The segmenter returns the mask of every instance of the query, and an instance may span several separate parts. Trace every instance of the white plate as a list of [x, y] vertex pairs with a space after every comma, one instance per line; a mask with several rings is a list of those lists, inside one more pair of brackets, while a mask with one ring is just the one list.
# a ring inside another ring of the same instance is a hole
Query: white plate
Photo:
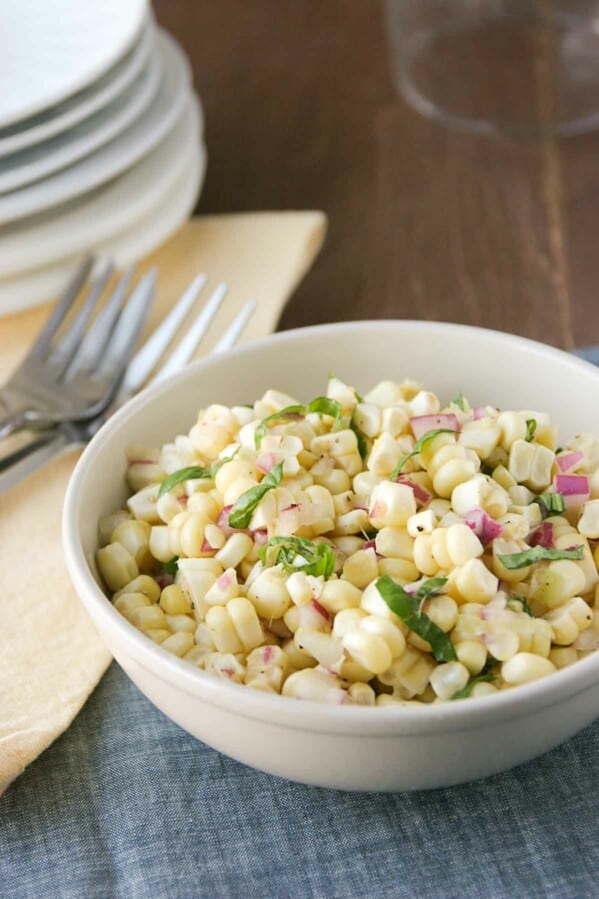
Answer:
[[[199, 144], [189, 165], [185, 167], [167, 194], [166, 200], [158, 205], [154, 211], [131, 229], [119, 235], [113, 240], [101, 241], [93, 247], [94, 251], [112, 258], [122, 267], [142, 258], [167, 240], [189, 217], [195, 205], [203, 182], [207, 161], [207, 156], [204, 144]], [[10, 314], [45, 302], [59, 295], [75, 271], [81, 260], [80, 256], [63, 263], [39, 270], [23, 278], [0, 283], [0, 315]]]
[[154, 148], [168, 132], [180, 115], [190, 93], [190, 74], [187, 61], [175, 42], [162, 31], [159, 38], [160, 56], [163, 69], [163, 82], [156, 97], [142, 118], [131, 125], [113, 141], [70, 167], [47, 178], [0, 198], [0, 224], [5, 224], [59, 205], [77, 196], [81, 196], [126, 170]]
[[128, 171], [57, 215], [51, 211], [33, 219], [0, 230], [0, 280], [13, 279], [77, 254], [130, 228], [162, 201], [171, 188], [183, 166], [187, 163], [201, 138], [200, 127], [201, 115], [198, 102], [195, 98], [172, 132], [148, 155]]
[[0, 165], [0, 194], [17, 189], [67, 167], [78, 160], [88, 155], [115, 138], [138, 118], [153, 100], [160, 86], [162, 74], [159, 57], [151, 58], [146, 66], [128, 89], [110, 104], [72, 129], [51, 139], [5, 158]]
[[3, 89], [0, 93], [0, 128], [48, 108], [87, 86], [106, 72], [130, 48], [141, 29], [148, 9], [148, 0], [104, 0], [100, 3], [77, 0], [0, 0], [0, 54]]
[[0, 158], [18, 151], [66, 131], [104, 107], [121, 94], [139, 74], [148, 61], [151, 52], [155, 49], [156, 31], [151, 19], [146, 25], [136, 45], [104, 75], [90, 86], [62, 103], [17, 124], [0, 130]]

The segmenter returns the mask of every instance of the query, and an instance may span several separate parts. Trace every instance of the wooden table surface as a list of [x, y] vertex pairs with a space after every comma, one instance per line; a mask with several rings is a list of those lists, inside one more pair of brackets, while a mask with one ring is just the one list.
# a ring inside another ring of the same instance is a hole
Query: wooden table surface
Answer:
[[567, 348], [599, 341], [599, 307], [595, 299], [599, 275], [599, 133], [569, 139], [528, 142], [480, 138], [448, 131], [411, 111], [392, 86], [380, 0], [153, 0], [158, 20], [178, 38], [191, 60], [196, 84], [205, 108], [209, 166], [199, 213], [319, 207], [328, 213], [331, 231], [316, 265], [285, 310], [281, 328], [353, 318], [409, 317], [471, 323], [522, 334]]

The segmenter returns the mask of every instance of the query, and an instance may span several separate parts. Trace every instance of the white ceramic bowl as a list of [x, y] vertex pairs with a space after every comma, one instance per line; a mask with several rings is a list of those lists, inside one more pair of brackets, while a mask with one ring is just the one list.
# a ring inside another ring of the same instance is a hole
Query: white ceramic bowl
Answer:
[[252, 401], [273, 385], [305, 401], [322, 392], [330, 369], [363, 392], [381, 379], [417, 378], [447, 401], [461, 389], [473, 403], [550, 411], [565, 436], [585, 430], [599, 435], [599, 370], [562, 352], [521, 338], [465, 326], [405, 321], [383, 321], [328, 325], [282, 333], [196, 364], [131, 401], [103, 427], [84, 452], [70, 482], [64, 507], [64, 545], [69, 571], [77, 591], [109, 649], [132, 680], [159, 709], [197, 738], [238, 760], [268, 772], [310, 784], [352, 790], [411, 790], [445, 786], [490, 775], [535, 757], [569, 738], [599, 715], [599, 653], [542, 680], [493, 696], [414, 708], [369, 708], [308, 703], [266, 694], [217, 679], [168, 654], [136, 630], [113, 607], [98, 585], [94, 562], [98, 518], [120, 506], [125, 498], [123, 447], [134, 441], [156, 446], [191, 427], [201, 406], [215, 401], [230, 404]]

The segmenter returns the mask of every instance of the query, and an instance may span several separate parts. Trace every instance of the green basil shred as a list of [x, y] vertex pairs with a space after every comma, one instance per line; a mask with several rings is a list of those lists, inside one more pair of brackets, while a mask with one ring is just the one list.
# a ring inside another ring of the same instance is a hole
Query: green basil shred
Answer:
[[191, 466], [177, 470], [167, 477], [160, 487], [158, 494], [158, 499], [168, 492], [179, 483], [186, 480], [203, 479], [213, 479], [222, 466], [233, 459], [239, 450], [236, 450], [231, 456], [218, 460], [208, 468], [199, 466]]
[[527, 427], [525, 439], [527, 442], [531, 442], [534, 438], [537, 428], [537, 421], [534, 419], [526, 419], [526, 425]]
[[464, 688], [455, 693], [451, 698], [451, 700], [458, 700], [470, 697], [473, 689], [478, 683], [492, 682], [496, 680], [496, 676], [492, 674], [481, 674], [472, 678], [471, 678]]
[[490, 657], [485, 664], [479, 674], [471, 678], [465, 686], [450, 698], [453, 700], [468, 698], [471, 694], [474, 687], [480, 683], [489, 683], [495, 681], [497, 676], [493, 673], [492, 669], [496, 667], [499, 663], [494, 659]]
[[266, 493], [280, 484], [283, 476], [282, 467], [282, 462], [272, 468], [259, 484], [245, 492], [239, 497], [230, 512], [228, 522], [230, 527], [237, 529], [243, 529], [247, 528], [250, 522], [254, 511]]
[[[391, 610], [415, 633], [430, 644], [434, 658], [439, 662], [456, 661], [457, 657], [454, 647], [448, 635], [443, 632], [420, 608], [422, 600], [415, 596], [410, 596], [403, 587], [386, 575], [377, 578], [376, 586], [381, 596]], [[423, 590], [427, 582], [419, 589]]]
[[[528, 604], [525, 596], [521, 594], [512, 594], [508, 596], [506, 607], [511, 608], [515, 611], [523, 611], [531, 617], [535, 617]], [[514, 603], [520, 605], [519, 609], [514, 608]]]
[[208, 479], [212, 477], [211, 469], [198, 466], [185, 467], [174, 472], [163, 481], [158, 492], [158, 498], [161, 497], [182, 481], [194, 479]]
[[164, 572], [174, 577], [177, 574], [178, 568], [177, 562], [179, 557], [175, 556], [170, 560], [163, 564], [163, 568]]
[[317, 544], [306, 538], [289, 536], [291, 537], [273, 537], [260, 549], [259, 556], [263, 564], [277, 565], [282, 564], [285, 570], [289, 573], [300, 571], [312, 576], [323, 576], [326, 580], [333, 574], [335, 565], [335, 555], [331, 547], [325, 543]]
[[441, 428], [443, 429], [434, 429], [425, 433], [416, 442], [411, 452], [402, 457], [397, 464], [388, 479], [393, 481], [398, 477], [406, 463], [412, 458], [422, 452], [426, 444], [437, 436], [442, 433], [455, 433], [454, 429]]
[[256, 450], [260, 449], [262, 440], [266, 434], [270, 425], [277, 421], [287, 418], [292, 418], [298, 415], [305, 415], [306, 406], [297, 404], [286, 407], [262, 420], [256, 429], [254, 439]]
[[329, 415], [335, 419], [335, 424], [334, 429], [338, 431], [342, 420], [342, 409], [341, 402], [322, 396], [314, 399], [307, 405], [302, 405], [298, 404], [289, 406], [263, 419], [256, 429], [254, 439], [256, 449], [260, 449], [262, 440], [266, 434], [270, 425], [279, 420], [312, 413], [324, 414]]
[[466, 411], [465, 406], [465, 398], [460, 390], [457, 395], [451, 402], [452, 404], [456, 406], [462, 411]]
[[544, 493], [535, 497], [532, 502], [539, 505], [544, 518], [564, 512], [566, 507], [564, 498], [562, 494], [557, 492], [553, 493]]
[[583, 555], [583, 545], [564, 550], [548, 548], [539, 545], [520, 552], [503, 555], [498, 553], [497, 558], [507, 569], [512, 570], [526, 567], [541, 561], [551, 561], [567, 559], [576, 560], [582, 559]]
[[356, 416], [355, 411], [351, 417], [349, 426], [356, 436], [359, 453], [363, 461], [365, 459], [368, 453], [368, 443], [366, 437], [357, 425]]

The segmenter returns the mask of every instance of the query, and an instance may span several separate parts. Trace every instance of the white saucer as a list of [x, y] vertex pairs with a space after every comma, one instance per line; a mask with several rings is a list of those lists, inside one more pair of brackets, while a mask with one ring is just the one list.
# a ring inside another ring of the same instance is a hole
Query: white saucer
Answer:
[[0, 130], [0, 158], [9, 155], [66, 131], [107, 105], [122, 93], [140, 73], [155, 48], [156, 30], [151, 18], [145, 26], [140, 37], [130, 52], [113, 66], [108, 72], [89, 87], [62, 103], [17, 124]]
[[162, 84], [155, 99], [140, 119], [132, 124], [113, 141], [70, 167], [22, 189], [0, 197], [0, 225], [33, 215], [59, 205], [72, 198], [81, 196], [126, 170], [154, 148], [173, 126], [180, 115], [190, 93], [190, 73], [187, 61], [176, 43], [164, 32], [160, 32], [159, 40], [160, 56], [164, 74]]
[[[114, 259], [120, 268], [142, 258], [167, 240], [189, 217], [195, 206], [204, 177], [207, 160], [206, 149], [202, 144], [197, 147], [190, 165], [185, 168], [167, 194], [167, 198], [140, 223], [117, 237], [114, 241], [108, 240], [93, 246], [96, 252]], [[39, 270], [25, 277], [0, 283], [0, 316], [19, 311], [45, 302], [59, 295], [65, 288], [81, 260], [80, 256], [59, 264]]]
[[80, 200], [75, 201], [59, 213], [50, 211], [35, 218], [0, 229], [0, 282], [26, 276], [34, 270], [87, 251], [96, 244], [132, 227], [164, 200], [183, 167], [187, 165], [201, 138], [201, 113], [198, 100], [195, 96], [173, 130], [154, 150], [128, 171]]
[[112, 140], [136, 120], [148, 107], [156, 95], [161, 83], [162, 74], [159, 57], [150, 58], [146, 66], [127, 90], [111, 103], [73, 128], [48, 140], [5, 158], [0, 165], [0, 194], [15, 190], [67, 167], [98, 149]]
[[0, 93], [0, 127], [5, 127], [58, 103], [94, 82], [130, 49], [141, 30], [148, 8], [148, 0], [104, 0], [100, 3], [81, 0], [0, 0], [0, 53], [3, 89]]

